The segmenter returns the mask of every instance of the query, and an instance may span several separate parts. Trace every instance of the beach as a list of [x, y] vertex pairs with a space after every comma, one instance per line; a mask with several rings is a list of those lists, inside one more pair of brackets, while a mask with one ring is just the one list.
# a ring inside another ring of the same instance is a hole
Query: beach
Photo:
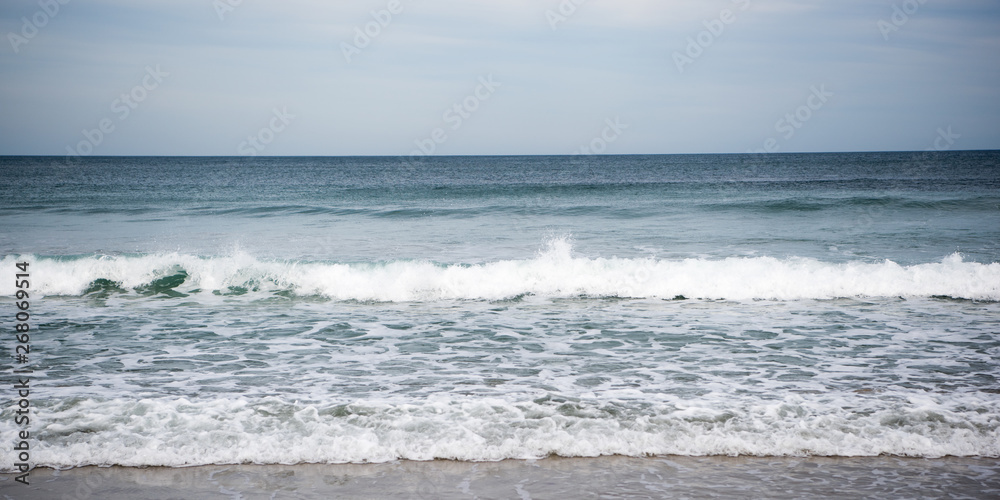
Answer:
[[576, 498], [586, 499], [699, 498], [996, 498], [1000, 493], [1000, 462], [996, 459], [951, 458], [921, 459], [887, 457], [787, 458], [749, 457], [694, 457], [672, 456], [651, 458], [612, 457], [509, 460], [500, 462], [406, 461], [378, 464], [227, 465], [180, 468], [87, 467], [65, 470], [35, 469], [30, 487], [13, 486], [9, 475], [0, 482], [0, 496], [16, 499], [79, 499], [96, 498], [137, 500], [202, 498], [283, 499], [370, 499], [393, 498], [434, 499], [533, 499]]

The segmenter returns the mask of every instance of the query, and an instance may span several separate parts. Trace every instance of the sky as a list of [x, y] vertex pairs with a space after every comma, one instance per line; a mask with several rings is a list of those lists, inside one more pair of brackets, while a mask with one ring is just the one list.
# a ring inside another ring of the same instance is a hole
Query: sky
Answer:
[[411, 0], [0, 0], [0, 114], [0, 155], [232, 155], [315, 156], [370, 155], [649, 154], [1000, 149], [1000, 2], [991, 0]]

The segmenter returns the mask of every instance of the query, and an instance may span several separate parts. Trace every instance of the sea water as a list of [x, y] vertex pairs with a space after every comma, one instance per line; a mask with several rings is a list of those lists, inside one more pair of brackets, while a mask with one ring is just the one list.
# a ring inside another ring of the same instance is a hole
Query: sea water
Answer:
[[[0, 157], [0, 292], [6, 335], [0, 373], [30, 368], [32, 461], [41, 466], [352, 463], [440, 459], [479, 461], [552, 456], [649, 455], [1000, 457], [1000, 152], [547, 157], [311, 158], [92, 158]], [[14, 358], [15, 278], [17, 262], [30, 263], [31, 351], [26, 361]], [[15, 436], [15, 404], [0, 411], [0, 436]], [[13, 440], [4, 439], [0, 470], [14, 471]]]

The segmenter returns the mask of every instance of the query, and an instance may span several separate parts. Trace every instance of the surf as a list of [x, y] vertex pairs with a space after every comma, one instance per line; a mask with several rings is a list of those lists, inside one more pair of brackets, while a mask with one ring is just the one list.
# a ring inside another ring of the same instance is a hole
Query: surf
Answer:
[[[797, 300], [866, 297], [939, 297], [987, 301], [1000, 301], [1000, 263], [966, 262], [958, 252], [936, 262], [902, 265], [890, 260], [832, 263], [805, 257], [732, 257], [721, 259], [690, 258], [681, 260], [575, 256], [569, 239], [553, 239], [533, 257], [480, 263], [442, 263], [425, 260], [399, 260], [359, 262], [335, 262], [261, 259], [240, 251], [224, 256], [198, 256], [179, 252], [129, 255], [88, 255], [72, 257], [9, 255], [2, 260], [9, 268], [14, 261], [28, 259], [38, 273], [32, 288], [44, 295], [80, 296], [93, 293], [242, 295], [249, 292], [323, 297], [339, 301], [422, 302], [446, 300], [498, 301], [527, 296], [654, 299]], [[2, 283], [0, 294], [13, 295], [11, 283]]]

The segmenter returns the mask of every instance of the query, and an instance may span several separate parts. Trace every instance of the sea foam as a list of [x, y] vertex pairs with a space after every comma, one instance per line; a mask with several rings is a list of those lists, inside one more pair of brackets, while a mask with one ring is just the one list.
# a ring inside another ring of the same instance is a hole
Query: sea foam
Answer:
[[[863, 415], [840, 407], [837, 402], [793, 397], [785, 401], [735, 400], [721, 407], [697, 404], [632, 407], [626, 403], [560, 404], [498, 399], [470, 399], [441, 395], [411, 404], [383, 404], [371, 402], [325, 406], [289, 402], [273, 397], [256, 400], [237, 398], [199, 400], [177, 399], [75, 399], [49, 407], [37, 433], [39, 441], [33, 455], [39, 466], [66, 467], [93, 465], [151, 466], [182, 466], [231, 463], [289, 464], [300, 463], [352, 463], [444, 459], [479, 461], [539, 458], [554, 455], [569, 457], [674, 455], [785, 456], [876, 456], [880, 454], [919, 457], [962, 456], [1000, 457], [1000, 424], [994, 416], [995, 405], [981, 396], [967, 395], [949, 405], [933, 402], [881, 408]], [[0, 454], [0, 470], [11, 471], [13, 453]], [[992, 409], [986, 413], [955, 409], [968, 405]], [[3, 419], [0, 429], [7, 433], [12, 419]]]
[[[1000, 263], [967, 262], [957, 253], [936, 262], [904, 266], [891, 261], [830, 263], [810, 258], [736, 257], [721, 259], [590, 258], [574, 256], [567, 240], [555, 240], [533, 258], [473, 264], [443, 264], [426, 261], [401, 260], [384, 262], [350, 263], [262, 260], [243, 253], [218, 257], [202, 257], [178, 253], [125, 256], [92, 255], [68, 259], [9, 255], [2, 260], [9, 268], [16, 259], [32, 262], [33, 291], [46, 295], [79, 295], [102, 287], [151, 293], [170, 289], [179, 292], [286, 291], [308, 296], [323, 296], [337, 300], [397, 302], [447, 300], [501, 300], [527, 295], [550, 297], [692, 298], [742, 300], [764, 299], [787, 300], [851, 297], [945, 297], [993, 301], [1000, 300]], [[13, 283], [0, 282], [0, 295], [13, 295]]]

